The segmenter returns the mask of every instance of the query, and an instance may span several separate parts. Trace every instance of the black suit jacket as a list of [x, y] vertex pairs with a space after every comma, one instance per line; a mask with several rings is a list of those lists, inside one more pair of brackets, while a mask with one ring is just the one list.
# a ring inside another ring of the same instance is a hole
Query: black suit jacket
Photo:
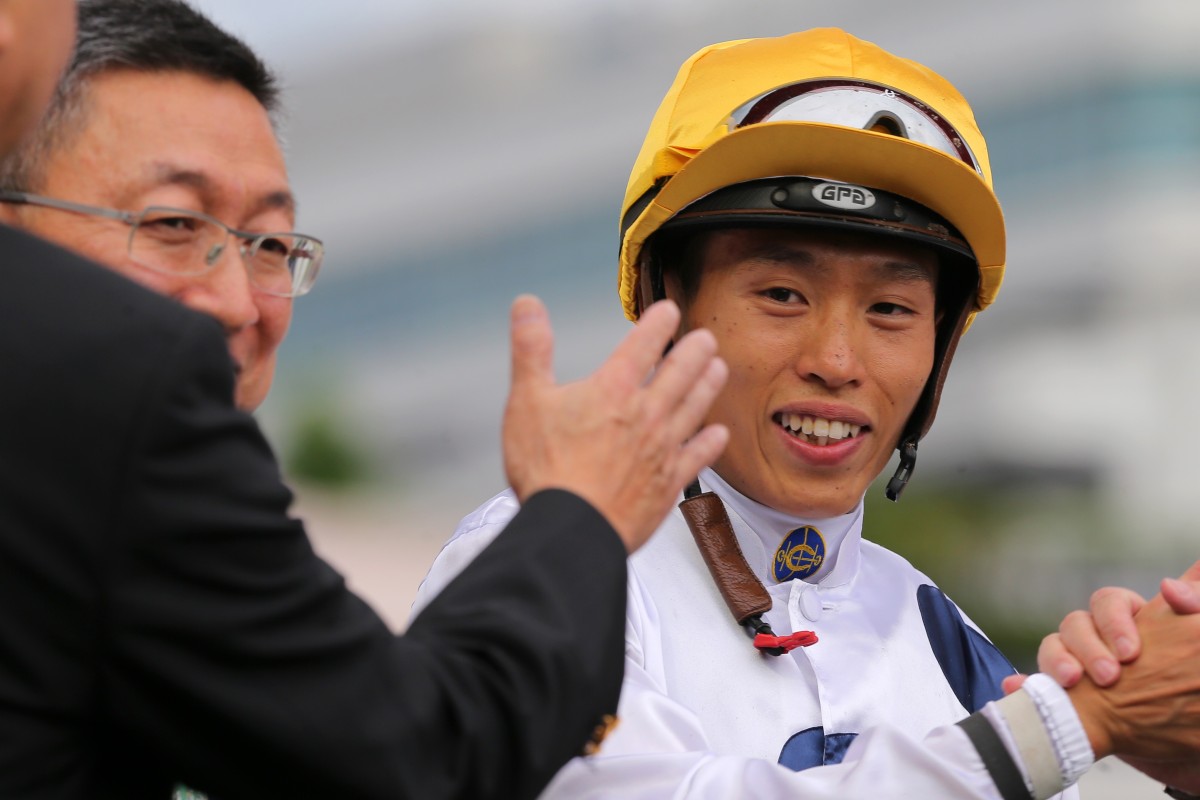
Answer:
[[602, 517], [575, 496], [554, 490], [533, 497], [509, 527], [399, 638], [312, 551], [301, 524], [286, 515], [291, 497], [253, 420], [232, 407], [233, 374], [216, 323], [36, 239], [0, 226], [0, 734], [0, 798], [167, 798], [177, 780], [226, 799], [275, 797], [353, 798], [530, 797], [580, 748], [604, 713], [614, 711], [622, 675], [625, 581], [624, 547]]

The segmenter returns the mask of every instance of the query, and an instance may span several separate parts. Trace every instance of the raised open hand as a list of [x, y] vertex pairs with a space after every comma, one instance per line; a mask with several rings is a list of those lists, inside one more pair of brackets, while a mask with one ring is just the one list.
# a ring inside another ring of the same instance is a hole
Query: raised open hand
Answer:
[[721, 453], [728, 439], [728, 431], [718, 424], [700, 428], [705, 415], [729, 373], [723, 361], [716, 357], [716, 340], [707, 330], [692, 331], [678, 341], [665, 359], [659, 359], [679, 324], [679, 309], [669, 301], [657, 302], [643, 314], [640, 322], [599, 369], [586, 379], [565, 385], [556, 384], [553, 373], [553, 336], [545, 306], [534, 296], [521, 296], [512, 306], [512, 384], [504, 420], [503, 439], [505, 468], [509, 482], [520, 499], [546, 488], [564, 488], [584, 498], [608, 519], [631, 552], [641, 546], [662, 521], [686, 483]]

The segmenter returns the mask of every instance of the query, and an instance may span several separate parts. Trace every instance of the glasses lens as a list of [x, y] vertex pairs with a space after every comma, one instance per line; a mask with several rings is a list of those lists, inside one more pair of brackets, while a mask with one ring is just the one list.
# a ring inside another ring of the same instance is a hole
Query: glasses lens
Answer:
[[252, 282], [260, 290], [273, 295], [288, 297], [300, 296], [308, 292], [315, 281], [323, 256], [323, 244], [318, 240], [298, 234], [284, 233], [280, 234], [265, 234], [252, 240], [247, 247], [246, 256], [251, 269]]
[[129, 249], [131, 259], [136, 263], [161, 273], [192, 275], [205, 273], [220, 258], [228, 242], [226, 229], [206, 217], [181, 210], [151, 207], [145, 210], [131, 229]]

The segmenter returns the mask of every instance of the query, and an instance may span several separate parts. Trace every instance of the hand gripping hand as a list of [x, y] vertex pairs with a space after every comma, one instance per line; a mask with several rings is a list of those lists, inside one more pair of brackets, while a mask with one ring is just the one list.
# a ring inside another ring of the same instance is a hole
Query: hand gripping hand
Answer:
[[[1092, 594], [1088, 611], [1079, 610], [1069, 613], [1062, 622], [1058, 631], [1045, 637], [1039, 647], [1038, 662], [1039, 671], [1049, 675], [1066, 689], [1076, 685], [1085, 674], [1098, 686], [1111, 686], [1120, 675], [1120, 665], [1134, 660], [1142, 650], [1134, 615], [1148, 602], [1134, 591], [1119, 587], [1103, 587]], [[1177, 614], [1200, 614], [1200, 561], [1196, 561], [1179, 579], [1165, 579], [1160, 583], [1161, 596]], [[1011, 676], [1003, 681], [1006, 694], [1016, 690], [1023, 682], [1025, 676]]]
[[[1092, 594], [1089, 611], [1074, 611], [1063, 620], [1059, 632], [1046, 637], [1039, 648], [1038, 661], [1040, 670], [1052, 675], [1065, 689], [1077, 683], [1085, 671], [1090, 679], [1101, 686], [1111, 685], [1119, 678], [1122, 664], [1132, 662], [1141, 653], [1141, 645], [1134, 617], [1147, 601], [1131, 590], [1107, 586]], [[1164, 579], [1161, 583], [1161, 597], [1178, 614], [1200, 613], [1200, 560], [1177, 579]]]
[[658, 302], [644, 312], [639, 323], [598, 370], [585, 380], [558, 386], [553, 375], [553, 336], [546, 309], [536, 297], [522, 295], [512, 305], [512, 383], [503, 424], [504, 465], [510, 484], [521, 501], [544, 488], [561, 488], [581, 496], [606, 517], [631, 553], [645, 542], [665, 517], [685, 485], [723, 451], [729, 432], [721, 425], [702, 426], [703, 418], [726, 380], [728, 369], [716, 355], [716, 339], [706, 330], [695, 330], [680, 339], [660, 364], [662, 353], [679, 326], [680, 312], [671, 301]]
[[1103, 642], [1114, 642], [1123, 635], [1133, 642], [1125, 647], [1133, 653], [1109, 687], [1101, 687], [1088, 678], [1069, 690], [1098, 758], [1113, 752], [1151, 777], [1192, 793], [1200, 793], [1200, 616], [1197, 601], [1200, 596], [1200, 562], [1196, 563], [1178, 581], [1164, 580], [1162, 593], [1133, 611], [1134, 628], [1127, 628], [1127, 599], [1098, 598], [1093, 604], [1094, 625], [1090, 632], [1085, 625], [1066, 625], [1059, 635], [1061, 644], [1079, 655], [1079, 647], [1094, 648], [1097, 629]]

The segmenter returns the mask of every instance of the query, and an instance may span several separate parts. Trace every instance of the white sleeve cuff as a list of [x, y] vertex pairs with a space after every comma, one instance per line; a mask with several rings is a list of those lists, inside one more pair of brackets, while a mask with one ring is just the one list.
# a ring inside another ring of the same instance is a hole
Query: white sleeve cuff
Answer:
[[1021, 690], [985, 707], [981, 712], [993, 725], [1009, 753], [1022, 771], [1026, 786], [1033, 798], [1049, 798], [1076, 782], [1094, 763], [1094, 755], [1081, 722], [1067, 694], [1054, 680], [1043, 674], [1034, 674], [1029, 677]]
[[1065, 785], [1072, 785], [1092, 766], [1095, 760], [1093, 752], [1081, 721], [1065, 690], [1049, 676], [1039, 673], [1029, 676], [1022, 689], [1032, 698], [1053, 744]]

